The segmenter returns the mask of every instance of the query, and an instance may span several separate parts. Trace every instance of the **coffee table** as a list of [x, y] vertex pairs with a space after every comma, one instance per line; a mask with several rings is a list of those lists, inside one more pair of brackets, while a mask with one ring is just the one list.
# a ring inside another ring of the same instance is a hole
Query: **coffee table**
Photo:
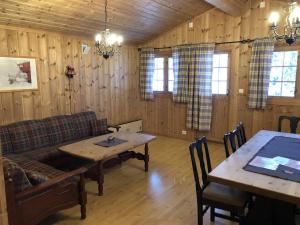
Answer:
[[[74, 157], [85, 159], [95, 163], [93, 165], [94, 167], [96, 163], [97, 169], [98, 195], [103, 195], [103, 186], [104, 180], [103, 167], [103, 163], [108, 159], [112, 157], [121, 153], [127, 152], [139, 146], [145, 145], [144, 150], [144, 154], [132, 151], [130, 151], [131, 155], [131, 158], [135, 158], [144, 161], [144, 169], [147, 173], [149, 162], [149, 148], [148, 143], [156, 139], [156, 136], [141, 133], [123, 132], [118, 132], [116, 133], [112, 133], [95, 137], [77, 142], [67, 145], [59, 147], [59, 150]], [[121, 144], [115, 146], [109, 147], [104, 147], [94, 144], [100, 141], [107, 140], [111, 136], [128, 141]]]

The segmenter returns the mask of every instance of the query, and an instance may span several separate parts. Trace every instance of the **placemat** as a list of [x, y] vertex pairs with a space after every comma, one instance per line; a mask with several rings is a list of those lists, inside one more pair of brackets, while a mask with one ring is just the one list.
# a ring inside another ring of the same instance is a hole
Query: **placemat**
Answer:
[[98, 145], [104, 147], [111, 147], [122, 144], [123, 143], [127, 142], [127, 140], [120, 139], [118, 138], [114, 138], [114, 139], [110, 141], [106, 140], [103, 140], [95, 143], [93, 144]]
[[293, 181], [300, 182], [300, 139], [280, 136], [277, 136], [273, 138], [257, 152], [255, 156], [251, 159], [243, 169], [249, 171], [253, 172], [267, 175], [277, 177], [284, 179]]

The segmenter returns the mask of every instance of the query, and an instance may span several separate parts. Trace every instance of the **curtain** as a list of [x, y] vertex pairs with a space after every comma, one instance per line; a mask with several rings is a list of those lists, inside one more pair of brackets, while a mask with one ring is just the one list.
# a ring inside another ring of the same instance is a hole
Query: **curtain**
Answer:
[[155, 63], [155, 57], [154, 50], [153, 48], [150, 48], [146, 49], [141, 49], [140, 54], [140, 92], [142, 99], [146, 100], [150, 100], [154, 98], [153, 91], [153, 78]]
[[210, 131], [212, 108], [212, 79], [213, 63], [213, 59], [215, 44], [200, 44], [198, 45], [194, 45], [190, 50], [190, 56], [189, 79], [189, 84], [188, 91], [189, 93], [187, 109], [187, 127], [191, 129], [195, 129], [201, 131]]
[[177, 46], [172, 49], [173, 53], [174, 83], [173, 94], [173, 98], [175, 102], [187, 103], [187, 117], [186, 122], [187, 128], [202, 131], [210, 131], [212, 107], [212, 83], [213, 57], [215, 45], [213, 44], [198, 44], [196, 45], [191, 45]]
[[190, 46], [177, 46], [172, 48], [173, 68], [174, 75], [173, 96], [173, 101], [176, 102], [183, 103], [187, 103], [188, 101], [188, 78], [189, 72], [190, 50]]
[[269, 82], [272, 63], [272, 58], [274, 47], [274, 43], [272, 39], [267, 38], [265, 39], [259, 39], [254, 41], [252, 48], [252, 53], [250, 65], [250, 69], [249, 92], [249, 97], [248, 104], [249, 108], [258, 109], [265, 109], [268, 94]]

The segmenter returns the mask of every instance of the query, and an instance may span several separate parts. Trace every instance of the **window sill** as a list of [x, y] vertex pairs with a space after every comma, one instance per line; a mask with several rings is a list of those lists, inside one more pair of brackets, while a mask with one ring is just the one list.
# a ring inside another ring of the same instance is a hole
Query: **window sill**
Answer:
[[300, 99], [296, 97], [268, 97], [267, 104], [272, 105], [282, 105], [291, 106], [300, 105]]

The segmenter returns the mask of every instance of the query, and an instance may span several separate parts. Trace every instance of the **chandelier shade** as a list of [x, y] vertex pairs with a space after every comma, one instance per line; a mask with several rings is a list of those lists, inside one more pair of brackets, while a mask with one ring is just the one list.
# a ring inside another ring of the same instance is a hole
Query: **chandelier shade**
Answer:
[[106, 59], [113, 56], [114, 54], [119, 53], [121, 45], [123, 41], [123, 37], [119, 35], [110, 32], [110, 31], [107, 27], [107, 0], [105, 0], [105, 30], [95, 35], [95, 50], [98, 55], [102, 56]]
[[295, 0], [291, 0], [288, 4], [288, 6], [285, 10], [286, 17], [285, 20], [285, 24], [283, 27], [283, 32], [281, 35], [278, 31], [280, 27], [279, 28], [280, 13], [276, 12], [272, 12], [269, 17], [270, 29], [272, 37], [276, 40], [284, 40], [287, 44], [291, 45], [295, 43], [300, 36], [300, 9]]

